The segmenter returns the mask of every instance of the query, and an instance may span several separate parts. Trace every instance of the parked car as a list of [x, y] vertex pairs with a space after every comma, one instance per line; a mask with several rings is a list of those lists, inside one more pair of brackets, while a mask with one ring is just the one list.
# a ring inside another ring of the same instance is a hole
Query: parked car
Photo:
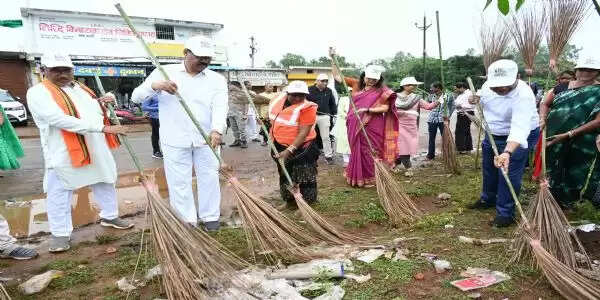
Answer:
[[0, 105], [2, 106], [6, 113], [10, 122], [19, 125], [27, 125], [27, 113], [24, 105], [17, 100], [21, 99], [13, 96], [10, 92], [6, 90], [0, 89]]

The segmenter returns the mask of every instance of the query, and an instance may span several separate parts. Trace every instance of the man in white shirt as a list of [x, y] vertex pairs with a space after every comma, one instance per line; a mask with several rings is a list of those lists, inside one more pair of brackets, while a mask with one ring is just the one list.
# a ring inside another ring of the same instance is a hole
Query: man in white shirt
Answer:
[[[209, 135], [211, 146], [216, 149], [220, 144], [225, 129], [228, 106], [228, 90], [226, 80], [223, 76], [207, 68], [214, 54], [214, 45], [210, 39], [202, 36], [193, 36], [184, 43], [184, 63], [163, 66], [172, 81], [164, 80], [161, 73], [157, 70], [153, 71], [145, 81], [132, 92], [132, 100], [138, 104], [154, 92], [158, 91], [161, 148], [163, 152], [165, 172], [169, 191], [170, 203], [179, 214], [180, 218], [191, 226], [197, 226], [198, 219], [204, 223], [206, 231], [215, 231], [219, 229], [220, 204], [219, 165], [212, 152], [174, 94], [178, 90], [204, 131]], [[198, 209], [196, 209], [192, 187], [192, 167], [195, 171], [198, 193]]]
[[458, 95], [455, 100], [455, 106], [457, 110], [457, 119], [455, 131], [455, 142], [457, 150], [460, 154], [463, 154], [471, 152], [473, 148], [472, 138], [470, 129], [471, 121], [467, 114], [474, 116], [474, 106], [468, 102], [468, 97], [472, 94], [470, 90], [464, 82], [455, 83], [454, 92]]
[[71, 203], [73, 191], [86, 186], [90, 186], [95, 200], [100, 206], [101, 225], [121, 229], [131, 228], [133, 225], [118, 217], [118, 210], [115, 186], [117, 175], [116, 166], [110, 148], [116, 148], [119, 144], [115, 134], [126, 133], [126, 128], [119, 126], [110, 126], [102, 103], [115, 101], [114, 96], [106, 96], [96, 99], [94, 93], [84, 85], [74, 80], [73, 73], [73, 65], [68, 55], [49, 53], [42, 57], [41, 63], [44, 69], [45, 79], [28, 90], [27, 95], [29, 109], [36, 124], [40, 131], [40, 137], [45, 163], [44, 190], [47, 194], [46, 203], [49, 226], [52, 235], [49, 248], [50, 252], [67, 251], [70, 247], [70, 236], [73, 229], [71, 215]]
[[478, 95], [474, 95], [469, 98], [471, 105], [481, 101], [485, 118], [498, 148], [499, 155], [495, 156], [487, 135], [482, 144], [482, 159], [483, 187], [480, 200], [469, 207], [475, 209], [483, 209], [496, 206], [497, 215], [491, 225], [497, 227], [506, 227], [514, 223], [514, 201], [499, 168], [507, 169], [510, 180], [518, 196], [526, 163], [528, 159], [528, 150], [535, 145], [539, 135], [539, 119], [536, 108], [535, 97], [532, 91], [524, 81], [517, 79], [518, 66], [514, 61], [503, 59], [491, 64], [488, 69], [487, 79]]

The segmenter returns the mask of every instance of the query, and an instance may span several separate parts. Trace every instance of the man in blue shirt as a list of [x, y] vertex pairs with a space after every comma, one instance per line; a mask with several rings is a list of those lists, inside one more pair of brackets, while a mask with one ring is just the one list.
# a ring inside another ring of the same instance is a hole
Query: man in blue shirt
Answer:
[[443, 134], [444, 124], [444, 118], [450, 118], [454, 109], [454, 97], [449, 93], [444, 93], [442, 83], [436, 82], [431, 85], [430, 90], [431, 94], [428, 102], [434, 102], [443, 97], [443, 101], [439, 103], [444, 103], [431, 110], [427, 123], [428, 125], [429, 138], [428, 151], [426, 158], [432, 161], [435, 157], [435, 143], [438, 129], [441, 135]]
[[158, 95], [156, 92], [142, 103], [142, 110], [149, 113], [150, 120], [152, 129], [151, 139], [153, 151], [152, 157], [158, 159], [162, 159], [163, 155], [160, 147], [159, 138], [159, 130], [160, 126], [159, 119]]

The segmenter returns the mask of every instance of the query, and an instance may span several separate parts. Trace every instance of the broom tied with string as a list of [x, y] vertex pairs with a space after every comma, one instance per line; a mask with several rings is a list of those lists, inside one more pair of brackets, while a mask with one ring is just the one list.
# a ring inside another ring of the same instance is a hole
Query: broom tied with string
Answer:
[[460, 174], [460, 166], [457, 157], [455, 141], [449, 123], [450, 116], [449, 111], [449, 99], [445, 95], [444, 91], [445, 86], [444, 77], [443, 63], [441, 39], [439, 16], [439, 11], [436, 11], [436, 17], [437, 31], [440, 66], [440, 74], [442, 89], [442, 97], [445, 97], [443, 112], [444, 116], [443, 121], [444, 128], [442, 134], [442, 153], [444, 165], [448, 171], [454, 174]]
[[[164, 274], [163, 279], [165, 289], [169, 299], [201, 299], [205, 298], [217, 289], [228, 286], [245, 287], [244, 283], [240, 280], [232, 277], [236, 267], [243, 267], [248, 264], [236, 256], [207, 234], [184, 225], [179, 219], [177, 215], [162, 198], [158, 193], [156, 184], [150, 181], [143, 173], [143, 168], [126, 135], [119, 135], [120, 140], [126, 148], [139, 174], [141, 184], [147, 192], [151, 221], [151, 229], [153, 240], [154, 252]], [[111, 121], [116, 125], [120, 125], [120, 120], [115, 116], [113, 105], [108, 102], [107, 107]], [[104, 95], [104, 89], [97, 75], [96, 80], [99, 89]]]
[[549, 67], [551, 72], [558, 73], [558, 61], [564, 49], [583, 22], [591, 9], [592, 5], [589, 0], [547, 0], [548, 16], [548, 28], [546, 33], [549, 52]]
[[[277, 157], [277, 162], [285, 177], [288, 184], [288, 189], [294, 198], [300, 212], [304, 220], [309, 224], [311, 228], [318, 233], [321, 238], [325, 241], [336, 244], [346, 244], [350, 243], [365, 242], [364, 238], [358, 237], [345, 232], [333, 224], [329, 222], [314, 210], [304, 199], [298, 186], [293, 181], [286, 167], [283, 159]], [[268, 143], [273, 153], [278, 153], [273, 141], [265, 125], [261, 123], [261, 128], [267, 137]], [[242, 83], [242, 88], [248, 99], [250, 106], [256, 111], [256, 107], [246, 87]]]
[[[219, 171], [230, 183], [235, 195], [243, 217], [247, 224], [253, 224], [245, 229], [252, 231], [252, 236], [256, 238], [260, 236], [267, 237], [258, 239], [259, 245], [267, 251], [284, 251], [295, 256], [308, 257], [309, 254], [300, 249], [298, 239], [306, 239], [308, 242], [316, 240], [283, 215], [278, 213], [275, 209], [250, 192], [247, 188], [243, 186], [233, 174], [232, 170], [225, 164], [220, 156], [215, 149], [211, 146], [211, 142], [208, 136], [199, 123], [181, 95], [177, 90], [174, 94], [190, 119], [205, 141], [219, 163], [220, 167]], [[118, 3], [116, 7], [131, 30], [140, 42], [153, 63], [166, 80], [170, 80], [168, 75], [151, 51], [148, 46], [132, 24], [129, 18]], [[290, 236], [289, 232], [293, 233], [296, 236]], [[265, 223], [252, 223], [263, 221]], [[285, 230], [282, 226], [288, 226]]]
[[[392, 173], [381, 159], [377, 157], [377, 154], [365, 129], [365, 125], [358, 113], [355, 105], [338, 63], [337, 58], [334, 54], [330, 53], [332, 61], [332, 67], [336, 69], [341, 78], [341, 82], [345, 90], [349, 96], [351, 108], [355, 116], [360, 121], [360, 129], [366, 140], [374, 160], [376, 185], [377, 191], [381, 204], [388, 215], [392, 224], [396, 224], [415, 221], [419, 219], [421, 214], [419, 210], [394, 177]], [[333, 48], [329, 50], [333, 52]]]
[[[522, 222], [519, 226], [523, 229], [522, 233], [531, 249], [537, 263], [548, 281], [554, 288], [558, 292], [564, 297], [568, 299], [600, 299], [600, 285], [590, 280], [579, 274], [560, 261], [546, 250], [542, 245], [540, 241], [536, 230], [529, 221], [526, 216], [519, 201], [513, 186], [508, 176], [508, 172], [504, 168], [500, 168], [501, 173], [508, 187], [518, 212], [519, 218]], [[494, 138], [484, 117], [481, 101], [477, 101], [477, 111], [493, 150], [495, 157], [499, 155], [497, 147]], [[467, 77], [468, 83], [473, 93], [475, 90], [471, 78]]]

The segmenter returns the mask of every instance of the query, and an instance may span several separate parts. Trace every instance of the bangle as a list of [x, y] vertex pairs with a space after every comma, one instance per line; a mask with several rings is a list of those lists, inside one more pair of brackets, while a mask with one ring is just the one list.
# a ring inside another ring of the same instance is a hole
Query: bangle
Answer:
[[573, 130], [569, 130], [571, 131], [568, 131], [568, 136], [569, 138], [573, 138], [574, 134]]
[[293, 145], [289, 145], [286, 150], [287, 150], [291, 153], [292, 153], [298, 148]]

